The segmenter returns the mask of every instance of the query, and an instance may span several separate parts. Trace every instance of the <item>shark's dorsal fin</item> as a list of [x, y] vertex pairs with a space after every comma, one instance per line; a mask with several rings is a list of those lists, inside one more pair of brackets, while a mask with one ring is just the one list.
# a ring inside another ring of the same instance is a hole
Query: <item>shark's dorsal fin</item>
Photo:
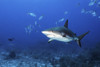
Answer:
[[64, 27], [68, 28], [68, 19], [67, 19], [64, 25]]

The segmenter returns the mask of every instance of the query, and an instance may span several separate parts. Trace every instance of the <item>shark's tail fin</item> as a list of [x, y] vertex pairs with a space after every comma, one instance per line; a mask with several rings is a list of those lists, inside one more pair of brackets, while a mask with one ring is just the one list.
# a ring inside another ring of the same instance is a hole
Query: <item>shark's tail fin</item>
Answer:
[[77, 40], [77, 44], [81, 47], [81, 42], [80, 41], [83, 37], [89, 33], [89, 31], [79, 36], [78, 37], [79, 40]]

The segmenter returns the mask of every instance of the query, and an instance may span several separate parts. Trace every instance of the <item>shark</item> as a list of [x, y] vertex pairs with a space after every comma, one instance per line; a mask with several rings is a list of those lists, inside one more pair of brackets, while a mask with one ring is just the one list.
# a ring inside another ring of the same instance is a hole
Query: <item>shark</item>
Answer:
[[41, 32], [49, 38], [50, 38], [48, 41], [48, 43], [52, 42], [54, 40], [60, 41], [64, 42], [69, 43], [73, 41], [78, 42], [76, 43], [80, 46], [78, 47], [81, 47], [81, 39], [86, 35], [90, 32], [89, 31], [79, 36], [78, 36], [68, 28], [68, 19], [67, 19], [64, 25], [65, 26], [57, 27], [56, 27], [48, 29], [41, 31]]

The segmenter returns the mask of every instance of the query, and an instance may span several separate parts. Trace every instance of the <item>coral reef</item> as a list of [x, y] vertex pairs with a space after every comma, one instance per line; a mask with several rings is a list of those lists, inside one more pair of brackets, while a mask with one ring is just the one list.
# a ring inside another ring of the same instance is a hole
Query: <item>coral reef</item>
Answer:
[[[18, 51], [14, 50], [16, 51], [6, 51], [4, 50], [0, 51], [0, 67], [100, 67], [100, 43], [98, 43], [94, 48], [90, 48], [89, 50], [84, 49], [84, 50], [78, 53], [74, 53], [72, 50], [72, 52], [70, 51], [72, 53], [66, 53], [65, 49], [63, 47], [63, 51], [61, 48], [60, 50], [61, 46], [60, 47], [60, 48], [57, 47], [55, 51], [55, 47], [50, 48], [50, 46], [39, 47], [35, 46], [34, 49], [30, 49]], [[74, 51], [76, 50], [74, 49], [73, 49]], [[45, 47], [46, 49], [43, 48]]]

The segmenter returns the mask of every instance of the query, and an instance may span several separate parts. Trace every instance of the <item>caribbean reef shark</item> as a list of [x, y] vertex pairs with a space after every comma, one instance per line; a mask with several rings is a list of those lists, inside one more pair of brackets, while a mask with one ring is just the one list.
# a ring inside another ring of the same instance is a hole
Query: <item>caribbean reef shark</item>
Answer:
[[68, 21], [67, 19], [64, 25], [65, 26], [60, 27], [56, 27], [52, 28], [42, 31], [42, 33], [48, 37], [49, 38], [51, 39], [48, 40], [48, 44], [49, 43], [54, 40], [65, 42], [70, 43], [68, 42], [75, 41], [76, 41], [79, 46], [81, 47], [81, 42], [80, 41], [83, 37], [89, 33], [89, 31], [79, 36], [78, 36], [74, 33], [68, 28]]

